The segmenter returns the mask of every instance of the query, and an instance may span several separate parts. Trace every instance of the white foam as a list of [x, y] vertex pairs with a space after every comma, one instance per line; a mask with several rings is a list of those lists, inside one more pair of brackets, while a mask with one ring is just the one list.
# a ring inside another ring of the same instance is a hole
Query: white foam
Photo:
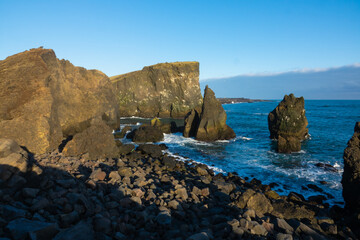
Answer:
[[130, 116], [132, 117], [120, 117], [120, 119], [152, 119], [150, 118], [146, 118], [134, 116]]
[[170, 156], [175, 158], [176, 160], [184, 162], [188, 162], [190, 161], [194, 163], [201, 164], [205, 164], [208, 168], [213, 170], [216, 173], [227, 173], [220, 168], [212, 166], [210, 166], [204, 163], [187, 158], [176, 154], [174, 154], [168, 150], [163, 150], [163, 152], [168, 154]]
[[254, 115], [268, 115], [268, 113], [254, 113]]

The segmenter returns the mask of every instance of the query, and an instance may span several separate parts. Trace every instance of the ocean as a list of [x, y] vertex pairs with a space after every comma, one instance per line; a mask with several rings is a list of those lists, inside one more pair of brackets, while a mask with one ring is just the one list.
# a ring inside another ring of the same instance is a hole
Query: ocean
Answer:
[[[184, 138], [181, 133], [171, 134], [165, 134], [164, 142], [168, 147], [168, 154], [177, 155], [180, 160], [186, 161], [190, 159], [208, 165], [216, 172], [235, 172], [241, 177], [251, 179], [256, 178], [264, 184], [276, 183], [278, 185], [272, 188], [281, 195], [287, 195], [291, 192], [299, 193], [306, 197], [317, 195], [323, 195], [328, 198], [327, 203], [343, 205], [341, 180], [343, 169], [343, 153], [348, 141], [353, 134], [355, 123], [360, 120], [360, 101], [344, 100], [305, 100], [305, 106], [310, 138], [302, 142], [302, 149], [299, 153], [281, 154], [275, 152], [276, 143], [269, 138], [269, 132], [267, 122], [268, 113], [276, 107], [280, 101], [228, 104], [223, 106], [227, 114], [227, 124], [235, 131], [237, 138], [227, 141], [218, 141], [211, 143], [197, 141], [191, 138]], [[317, 163], [331, 164], [334, 171], [316, 166]], [[307, 184], [314, 184], [321, 188], [324, 192], [317, 192], [308, 187]], [[145, 120], [133, 118], [130, 120], [142, 122]], [[122, 123], [128, 123], [123, 118]]]

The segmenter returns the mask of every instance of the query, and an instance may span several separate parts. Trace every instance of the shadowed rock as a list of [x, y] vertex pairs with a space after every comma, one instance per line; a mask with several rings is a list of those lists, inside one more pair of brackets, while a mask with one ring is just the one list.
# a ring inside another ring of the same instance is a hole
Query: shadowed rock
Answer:
[[189, 112], [185, 118], [184, 123], [185, 127], [184, 128], [183, 136], [186, 137], [195, 137], [196, 135], [197, 130], [199, 126], [200, 120], [200, 115], [197, 110], [194, 109]]
[[227, 115], [220, 102], [216, 98], [214, 92], [207, 86], [206, 86], [204, 94], [203, 104], [201, 113], [198, 119], [198, 110], [193, 110], [189, 113], [185, 119], [185, 127], [183, 135], [186, 137], [191, 137], [194, 133], [196, 139], [202, 141], [211, 141], [231, 139], [237, 136], [234, 132], [226, 123]]
[[270, 138], [278, 140], [278, 144], [277, 151], [283, 153], [287, 153], [296, 152], [301, 150], [301, 146], [300, 142], [308, 137], [308, 129], [306, 128], [308, 124], [305, 114], [304, 103], [304, 97], [297, 98], [292, 94], [288, 95], [285, 95], [285, 97], [273, 111], [269, 113], [268, 118], [268, 126], [270, 133]]
[[176, 62], [174, 63], [163, 63], [145, 67], [141, 71], [137, 71], [117, 76], [111, 77], [112, 84], [115, 89], [121, 115], [122, 116], [157, 117], [163, 117], [182, 118], [192, 109], [201, 105], [202, 99], [199, 82], [199, 62]]
[[357, 122], [355, 126], [354, 133], [351, 139], [350, 139], [344, 152], [344, 170], [342, 178], [343, 195], [345, 202], [345, 207], [352, 212], [360, 213], [360, 122]]
[[119, 127], [119, 114], [111, 84], [108, 77], [101, 72], [73, 66], [69, 61], [57, 59], [53, 50], [40, 48], [27, 51], [11, 56], [0, 62], [0, 100], [1, 104], [0, 111], [0, 137], [15, 139], [21, 145], [26, 146], [32, 153], [43, 153], [56, 149], [61, 142], [64, 136], [68, 136], [82, 131], [90, 126], [90, 120], [96, 116], [102, 117], [104, 121], [113, 128]]

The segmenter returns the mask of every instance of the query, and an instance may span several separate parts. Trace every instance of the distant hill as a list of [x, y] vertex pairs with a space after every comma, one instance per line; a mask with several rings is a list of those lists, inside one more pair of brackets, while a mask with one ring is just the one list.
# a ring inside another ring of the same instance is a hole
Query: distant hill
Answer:
[[295, 71], [274, 74], [242, 75], [232, 77], [217, 79], [209, 79], [200, 81], [201, 89], [207, 85], [214, 90], [216, 97], [229, 98], [236, 98], [241, 97], [255, 99], [280, 99], [286, 94], [293, 93], [297, 96], [304, 96], [305, 99], [360, 99], [360, 64], [326, 69]]

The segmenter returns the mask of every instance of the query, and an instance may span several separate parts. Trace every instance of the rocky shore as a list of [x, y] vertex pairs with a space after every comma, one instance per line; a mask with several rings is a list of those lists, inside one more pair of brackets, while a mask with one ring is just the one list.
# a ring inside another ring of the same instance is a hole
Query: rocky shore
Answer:
[[[1, 164], [0, 219], [0, 235], [5, 239], [144, 239], [356, 239], [356, 233], [351, 231], [343, 215], [343, 209], [337, 206], [330, 207], [319, 202], [306, 200], [299, 194], [292, 193], [288, 196], [280, 196], [268, 186], [255, 179], [247, 181], [234, 174], [216, 174], [204, 165], [194, 164], [190, 161], [185, 163], [163, 153], [167, 146], [150, 144], [142, 145], [127, 154], [121, 154], [116, 158], [102, 158], [90, 161], [88, 154], [78, 157], [68, 157], [58, 150], [48, 154], [34, 155], [28, 154], [12, 141], [1, 140], [0, 159], [7, 158], [7, 162], [12, 164], [10, 174]], [[15, 157], [17, 161], [8, 161]]]

